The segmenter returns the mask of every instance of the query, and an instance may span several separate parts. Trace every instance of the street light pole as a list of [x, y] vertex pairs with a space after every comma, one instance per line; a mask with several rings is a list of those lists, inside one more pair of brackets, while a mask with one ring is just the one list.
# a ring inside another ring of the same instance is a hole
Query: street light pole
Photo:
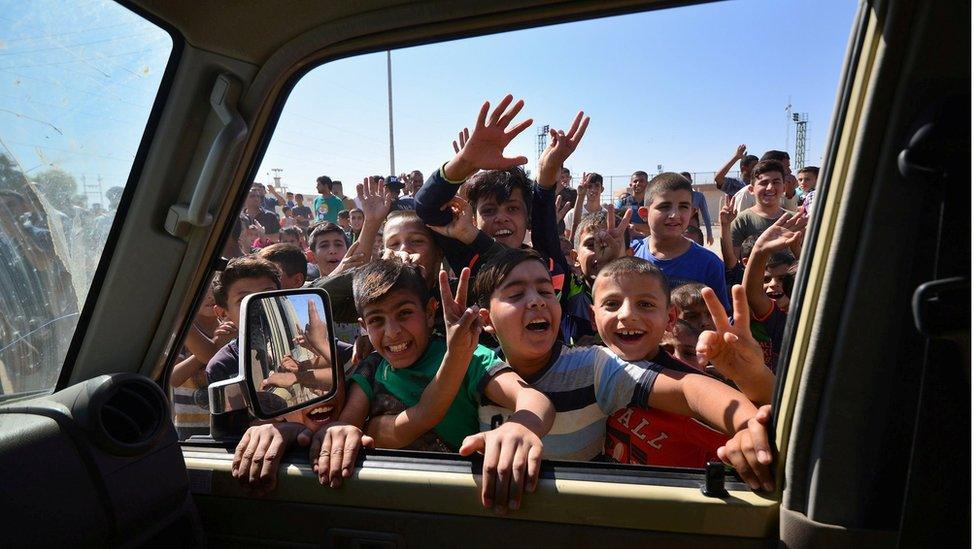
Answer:
[[388, 91], [389, 132], [390, 162], [390, 171], [389, 173], [391, 176], [396, 175], [394, 155], [394, 141], [393, 118], [393, 107], [392, 84], [392, 72], [391, 53], [388, 49], [387, 54]]

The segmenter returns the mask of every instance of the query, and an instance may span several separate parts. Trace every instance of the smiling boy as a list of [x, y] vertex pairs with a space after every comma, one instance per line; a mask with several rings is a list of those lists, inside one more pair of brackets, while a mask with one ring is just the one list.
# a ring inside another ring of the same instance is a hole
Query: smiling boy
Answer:
[[729, 310], [729, 304], [726, 296], [725, 269], [723, 262], [716, 254], [683, 236], [690, 222], [693, 206], [692, 187], [690, 181], [678, 173], [667, 172], [655, 176], [648, 185], [645, 200], [646, 217], [649, 225], [649, 236], [631, 244], [635, 256], [650, 261], [666, 275], [670, 290], [689, 282], [700, 282], [712, 288], [720, 298], [724, 307]]
[[[595, 319], [604, 341], [619, 354], [602, 347], [566, 347], [557, 340], [557, 324], [561, 313], [548, 272], [537, 254], [531, 251], [512, 249], [501, 253], [483, 268], [475, 284], [475, 291], [485, 328], [495, 333], [507, 363], [532, 386], [545, 394], [556, 404], [556, 418], [551, 431], [544, 439], [544, 456], [553, 459], [593, 460], [602, 454], [607, 416], [628, 406], [653, 407], [687, 416], [697, 416], [726, 433], [742, 432], [758, 410], [746, 397], [719, 382], [703, 376], [672, 370], [653, 364], [649, 367], [629, 362], [618, 355], [637, 360], [645, 358], [651, 346], [655, 348], [672, 318], [661, 273], [645, 262], [657, 275], [655, 300], [638, 298], [634, 304], [622, 298], [621, 324], [610, 320], [617, 312]], [[772, 488], [768, 467], [771, 460], [764, 440], [756, 440], [757, 455], [756, 470], [748, 473], [761, 475], [767, 490]], [[504, 406], [489, 404], [479, 411], [483, 429], [504, 422], [507, 412]], [[622, 261], [639, 261], [632, 258], [620, 258], [601, 270], [594, 288], [594, 298], [599, 304], [604, 297], [600, 287], [605, 271], [612, 280], [612, 266]], [[620, 292], [630, 296], [646, 294], [648, 285], [642, 280], [643, 285]], [[608, 311], [615, 308], [610, 302], [599, 307]]]
[[[352, 377], [346, 405], [340, 416], [341, 423], [328, 427], [316, 437], [325, 459], [319, 465], [320, 480], [334, 487], [351, 474], [348, 467], [339, 468], [328, 453], [357, 451], [363, 426], [378, 447], [469, 453], [479, 449], [486, 451], [482, 498], [486, 508], [496, 504], [517, 509], [525, 481], [532, 490], [541, 457], [541, 438], [549, 431], [554, 413], [552, 405], [543, 395], [529, 386], [490, 350], [477, 344], [482, 329], [477, 307], [465, 308], [470, 269], [462, 269], [456, 296], [451, 296], [446, 273], [442, 271], [439, 278], [447, 339], [431, 336], [437, 300], [428, 297], [427, 284], [416, 270], [400, 261], [376, 260], [357, 270], [353, 286], [360, 322], [376, 352], [365, 359]], [[478, 406], [486, 398], [515, 409], [515, 421], [486, 435], [479, 433]], [[496, 465], [504, 472], [495, 493]], [[350, 436], [355, 443], [350, 447], [344, 443]]]
[[[740, 210], [730, 227], [734, 257], [740, 257], [742, 242], [749, 236], [757, 237], [779, 219], [786, 211], [781, 205], [781, 200], [784, 190], [784, 179], [786, 175], [786, 171], [780, 162], [773, 160], [763, 160], [756, 165], [753, 171], [752, 191], [756, 198], [756, 204], [746, 210]], [[799, 243], [795, 243], [792, 249], [795, 255], [799, 256]]]

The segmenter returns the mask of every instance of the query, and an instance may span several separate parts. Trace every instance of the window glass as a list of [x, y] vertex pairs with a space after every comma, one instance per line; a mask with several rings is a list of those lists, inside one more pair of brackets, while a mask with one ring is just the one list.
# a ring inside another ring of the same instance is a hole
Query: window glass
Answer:
[[[753, 1], [709, 4], [546, 27], [383, 52], [332, 62], [309, 72], [290, 94], [224, 253], [226, 257], [265, 256], [278, 265], [282, 288], [308, 284], [329, 290], [340, 341], [356, 347], [348, 397], [361, 390], [370, 400], [372, 417], [409, 408], [425, 383], [394, 379], [402, 369], [437, 372], [446, 331], [441, 307], [428, 330], [423, 305], [405, 310], [402, 279], [370, 299], [367, 285], [357, 286], [358, 306], [346, 271], [362, 273], [389, 257], [419, 266], [423, 288], [440, 300], [436, 273], [444, 263], [455, 280], [466, 266], [476, 270], [467, 298], [488, 311], [480, 341], [487, 348], [475, 350], [467, 375], [491, 379], [502, 359], [556, 404], [556, 422], [546, 442], [545, 457], [701, 468], [747, 418], [726, 418], [715, 410], [754, 410], [772, 397], [805, 215], [816, 206], [816, 189], [855, 3]], [[173, 380], [181, 385], [197, 375], [183, 397], [237, 371], [236, 357], [219, 352], [232, 346], [233, 303], [206, 302], [194, 322], [207, 328], [192, 336], [205, 354]], [[472, 424], [485, 431], [498, 426], [512, 413], [477, 382], [460, 386], [457, 398], [471, 400]], [[406, 448], [457, 451], [457, 415]], [[696, 354], [696, 344], [730, 330], [743, 344], [737, 363], [717, 345], [706, 361]], [[758, 266], [741, 300], [752, 308], [731, 327], [733, 285], [742, 282], [751, 253]], [[493, 274], [487, 266], [517, 247], [534, 249], [542, 258]], [[508, 92], [525, 102], [520, 112], [496, 108]], [[615, 276], [597, 276], [614, 258], [636, 256], [613, 264]], [[786, 212], [789, 225], [769, 227]], [[475, 122], [487, 100], [484, 125]]]
[[8, 4], [0, 18], [0, 231], [0, 377], [0, 396], [54, 387], [111, 226], [172, 47], [169, 34], [114, 2], [97, 0], [75, 4], [43, 1]]

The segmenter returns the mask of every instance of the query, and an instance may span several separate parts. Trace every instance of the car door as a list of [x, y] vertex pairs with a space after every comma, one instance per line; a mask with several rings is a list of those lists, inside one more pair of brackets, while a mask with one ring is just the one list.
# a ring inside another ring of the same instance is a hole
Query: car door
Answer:
[[[968, 41], [963, 3], [862, 2], [853, 28], [824, 165], [820, 202], [805, 249], [797, 293], [802, 305], [789, 321], [794, 342], [783, 355], [774, 418], [778, 490], [762, 495], [727, 477], [728, 497], [705, 496], [703, 471], [547, 462], [540, 487], [520, 512], [500, 519], [481, 508], [475, 497], [478, 461], [454, 456], [378, 450], [369, 453], [341, 491], [320, 488], [301, 451], [285, 458], [277, 490], [262, 498], [251, 497], [229, 476], [233, 443], [186, 442], [181, 445], [190, 486], [208, 542], [217, 545], [445, 545], [654, 543], [722, 546], [821, 543], [896, 543], [919, 519], [903, 512], [921, 496], [915, 487], [906, 495], [907, 478], [931, 473], [910, 450], [925, 440], [914, 438], [920, 390], [921, 336], [913, 334], [909, 304], [913, 288], [928, 280], [933, 260], [912, 247], [933, 254], [937, 245], [922, 238], [939, 231], [915, 222], [914, 204], [931, 198], [921, 186], [883, 187], [886, 182], [904, 183], [896, 164], [923, 106], [938, 104], [940, 93], [968, 93], [968, 74], [951, 55], [938, 55], [940, 45]], [[672, 2], [498, 2], [487, 5], [445, 2], [415, 4], [383, 2], [326, 6], [206, 4], [195, 6], [146, 1], [126, 5], [172, 32], [176, 46], [157, 106], [93, 279], [91, 298], [85, 301], [56, 388], [65, 389], [110, 372], [136, 372], [164, 381], [225, 240], [290, 88], [313, 64], [365, 52], [499, 30], [672, 6]], [[878, 291], [894, 305], [878, 315]], [[150, 471], [128, 482], [155, 482]]]

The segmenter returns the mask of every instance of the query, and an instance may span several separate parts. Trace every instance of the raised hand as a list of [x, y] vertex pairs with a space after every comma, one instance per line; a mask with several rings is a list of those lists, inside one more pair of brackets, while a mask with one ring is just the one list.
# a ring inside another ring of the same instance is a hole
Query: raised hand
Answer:
[[550, 144], [543, 152], [539, 160], [539, 172], [538, 183], [544, 187], [552, 187], [556, 182], [558, 171], [580, 143], [591, 119], [580, 110], [574, 119], [568, 131], [550, 129]]
[[720, 211], [720, 224], [723, 226], [730, 226], [734, 220], [738, 213], [734, 206], [734, 197], [726, 195], [723, 201], [723, 205]]
[[771, 253], [790, 248], [802, 241], [808, 217], [797, 213], [786, 212], [777, 221], [763, 232], [757, 239], [752, 252]]
[[472, 210], [469, 203], [464, 199], [459, 196], [455, 196], [440, 209], [442, 210], [451, 209], [453, 217], [451, 222], [443, 226], [427, 225], [434, 232], [459, 241], [465, 244], [471, 244], [477, 236], [479, 231], [475, 225]]
[[740, 144], [737, 148], [735, 155], [736, 160], [737, 159], [742, 159], [746, 154], [747, 148], [745, 144]]
[[489, 115], [490, 103], [486, 101], [480, 111], [473, 132], [455, 157], [445, 165], [444, 170], [447, 179], [460, 182], [479, 169], [505, 169], [527, 163], [526, 156], [504, 157], [504, 149], [514, 138], [532, 124], [532, 119], [524, 120], [510, 129], [506, 129], [523, 107], [525, 103], [520, 99], [513, 104], [513, 97], [509, 93]]
[[340, 262], [330, 275], [336, 275], [340, 273], [363, 265], [368, 262], [370, 258], [368, 253], [359, 251], [362, 240], [358, 240], [350, 246]]
[[457, 353], [457, 356], [471, 356], [478, 344], [482, 328], [482, 323], [477, 306], [466, 307], [467, 294], [470, 276], [470, 269], [466, 267], [460, 273], [456, 294], [452, 297], [447, 272], [442, 270], [439, 275], [439, 282], [448, 346], [448, 353]]
[[309, 321], [304, 330], [296, 323], [296, 336], [294, 340], [296, 344], [300, 345], [315, 354], [331, 360], [330, 354], [329, 337], [328, 328], [323, 319], [318, 313], [316, 303], [311, 298], [308, 302], [308, 315]]
[[458, 140], [452, 142], [453, 149], [456, 154], [460, 153], [463, 148], [470, 137], [468, 128], [466, 126], [458, 135]]
[[696, 349], [699, 365], [703, 368], [711, 362], [724, 377], [731, 379], [741, 379], [743, 375], [752, 376], [756, 375], [759, 369], [768, 371], [765, 367], [762, 349], [751, 333], [749, 308], [745, 290], [740, 284], [732, 287], [733, 315], [733, 323], [730, 323], [723, 307], [712, 288], [703, 288], [701, 293], [712, 319], [715, 330], [706, 330], [700, 334]]
[[[567, 213], [572, 210], [575, 204], [568, 201], [565, 201], [561, 195], [557, 195], [555, 204], [556, 208], [557, 216], [556, 220], [564, 219]], [[577, 193], [578, 196], [583, 193]]]
[[367, 222], [382, 223], [392, 208], [393, 198], [385, 184], [375, 178], [365, 177], [362, 184], [356, 184], [357, 196], [360, 202], [364, 217], [364, 227]]
[[235, 323], [232, 321], [226, 320], [228, 321], [223, 321], [219, 324], [214, 333], [214, 342], [220, 345], [224, 345], [237, 338], [238, 333], [238, 329]]

